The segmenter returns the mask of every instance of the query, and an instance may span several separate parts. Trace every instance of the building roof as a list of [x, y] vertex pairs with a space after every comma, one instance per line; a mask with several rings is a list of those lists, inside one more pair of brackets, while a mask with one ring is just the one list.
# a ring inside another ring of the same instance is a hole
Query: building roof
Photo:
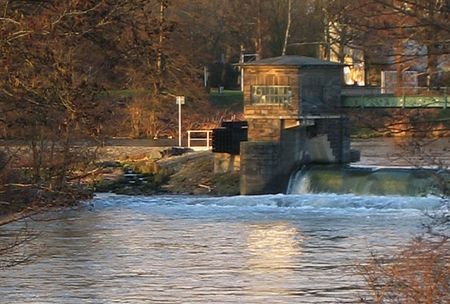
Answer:
[[316, 58], [303, 56], [290, 55], [281, 56], [277, 57], [267, 58], [255, 61], [239, 64], [241, 66], [294, 66], [298, 67], [307, 66], [342, 66], [342, 64], [333, 62], [325, 61]]

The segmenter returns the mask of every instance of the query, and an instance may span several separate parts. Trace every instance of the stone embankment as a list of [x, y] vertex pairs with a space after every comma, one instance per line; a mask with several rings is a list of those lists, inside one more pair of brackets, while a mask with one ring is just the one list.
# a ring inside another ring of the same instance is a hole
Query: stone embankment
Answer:
[[181, 148], [135, 147], [109, 146], [103, 148], [101, 160], [102, 172], [93, 182], [95, 191], [100, 192], [111, 192], [119, 194], [136, 195], [171, 194], [220, 195], [234, 195], [239, 194], [239, 175], [235, 173], [213, 174], [213, 153], [208, 151], [195, 152], [189, 149]]

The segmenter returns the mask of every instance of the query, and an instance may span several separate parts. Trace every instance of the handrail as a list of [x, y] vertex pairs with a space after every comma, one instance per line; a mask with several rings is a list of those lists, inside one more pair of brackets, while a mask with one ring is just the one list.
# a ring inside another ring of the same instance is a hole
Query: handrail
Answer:
[[411, 86], [383, 86], [342, 86], [342, 95], [347, 96], [374, 96], [379, 95], [410, 96], [448, 96], [450, 93], [450, 87], [443, 86], [437, 87]]
[[[212, 149], [212, 130], [189, 130], [187, 131], [188, 135], [188, 147], [191, 148], [198, 148], [200, 147], [205, 148], [208, 150]], [[192, 137], [191, 134], [204, 134], [207, 136], [203, 137]], [[207, 145], [196, 145], [194, 146], [192, 142], [198, 142], [200, 141]]]
[[342, 96], [342, 107], [359, 108], [441, 108], [445, 109], [448, 108], [448, 100], [447, 96], [411, 96], [405, 95], [401, 96], [383, 95], [374, 95], [358, 96]]

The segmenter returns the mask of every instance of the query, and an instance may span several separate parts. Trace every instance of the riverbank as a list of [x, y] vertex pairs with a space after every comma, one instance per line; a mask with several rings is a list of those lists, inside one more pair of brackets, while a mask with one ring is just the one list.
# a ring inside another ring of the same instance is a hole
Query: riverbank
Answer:
[[[194, 152], [188, 149], [165, 147], [143, 146], [140, 141], [131, 141], [124, 145], [105, 146], [101, 150], [101, 157], [104, 167], [103, 172], [95, 182], [97, 191], [139, 195], [166, 194], [195, 194], [218, 195], [239, 195], [239, 173], [214, 174], [214, 153], [207, 151]], [[370, 139], [357, 139], [352, 141], [352, 148], [361, 151], [361, 160], [351, 165], [382, 167], [388, 166], [401, 167], [421, 167], [440, 166], [444, 168], [450, 167], [450, 138], [444, 138], [420, 140], [416, 138], [374, 138]]]
[[[46, 208], [50, 205], [68, 206], [76, 204], [77, 200], [89, 198], [94, 191], [133, 195], [153, 195], [158, 194], [226, 196], [239, 194], [239, 173], [214, 174], [214, 154], [209, 151], [194, 151], [186, 149], [148, 145], [139, 140], [130, 140], [123, 144], [112, 143], [98, 149], [98, 159], [95, 163], [94, 173], [88, 176], [79, 184], [62, 192], [56, 192], [48, 189], [21, 185], [9, 185], [7, 190], [3, 184], [0, 196], [0, 218], [16, 213], [20, 217], [25, 216], [25, 212], [32, 212]], [[442, 138], [422, 143], [416, 139], [400, 138], [374, 138], [376, 139], [352, 140], [352, 148], [361, 151], [361, 160], [353, 165], [358, 166], [417, 166], [415, 167], [438, 165], [444, 168], [450, 167], [450, 138]]]
[[[20, 166], [2, 170], [2, 177], [5, 182], [0, 187], [0, 225], [24, 218], [45, 210], [75, 206], [79, 201], [88, 199], [93, 197], [94, 192], [109, 192], [118, 194], [139, 195], [173, 194], [223, 196], [239, 194], [239, 175], [235, 173], [214, 174], [214, 154], [209, 151], [202, 151], [198, 152], [185, 148], [148, 146], [132, 142], [125, 145], [117, 145], [100, 147], [97, 151], [97, 160], [91, 164], [86, 173], [79, 173], [82, 177], [67, 181], [64, 188], [57, 190], [31, 183], [28, 176], [28, 168], [24, 169]], [[26, 155], [27, 147], [22, 147], [22, 155]], [[5, 178], [11, 174], [14, 178]]]
[[139, 195], [170, 194], [201, 195], [239, 195], [239, 174], [233, 173], [215, 174], [213, 170], [214, 166], [214, 154], [209, 151], [193, 151], [189, 149], [166, 147], [161, 148], [155, 147], [130, 146], [126, 147], [116, 146], [114, 147], [106, 147], [101, 150], [101, 160], [102, 172], [93, 182], [94, 190], [98, 192], [110, 192], [118, 194]]

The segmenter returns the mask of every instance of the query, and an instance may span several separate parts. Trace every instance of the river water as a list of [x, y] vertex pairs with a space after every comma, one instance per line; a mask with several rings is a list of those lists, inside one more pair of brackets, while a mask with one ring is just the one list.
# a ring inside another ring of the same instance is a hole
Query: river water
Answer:
[[[100, 195], [79, 209], [47, 214], [43, 217], [52, 221], [37, 219], [28, 222], [28, 227], [43, 233], [33, 244], [21, 250], [40, 250], [40, 257], [28, 264], [0, 271], [0, 303], [355, 303], [365, 293], [363, 281], [355, 269], [356, 263], [363, 263], [371, 253], [389, 253], [421, 231], [421, 224], [426, 221], [425, 211], [440, 209], [440, 199], [433, 197], [391, 197], [324, 194], [303, 194], [213, 198], [201, 197], [167, 196], [140, 197]], [[4, 238], [20, 228], [23, 222], [1, 227], [0, 235]]]

